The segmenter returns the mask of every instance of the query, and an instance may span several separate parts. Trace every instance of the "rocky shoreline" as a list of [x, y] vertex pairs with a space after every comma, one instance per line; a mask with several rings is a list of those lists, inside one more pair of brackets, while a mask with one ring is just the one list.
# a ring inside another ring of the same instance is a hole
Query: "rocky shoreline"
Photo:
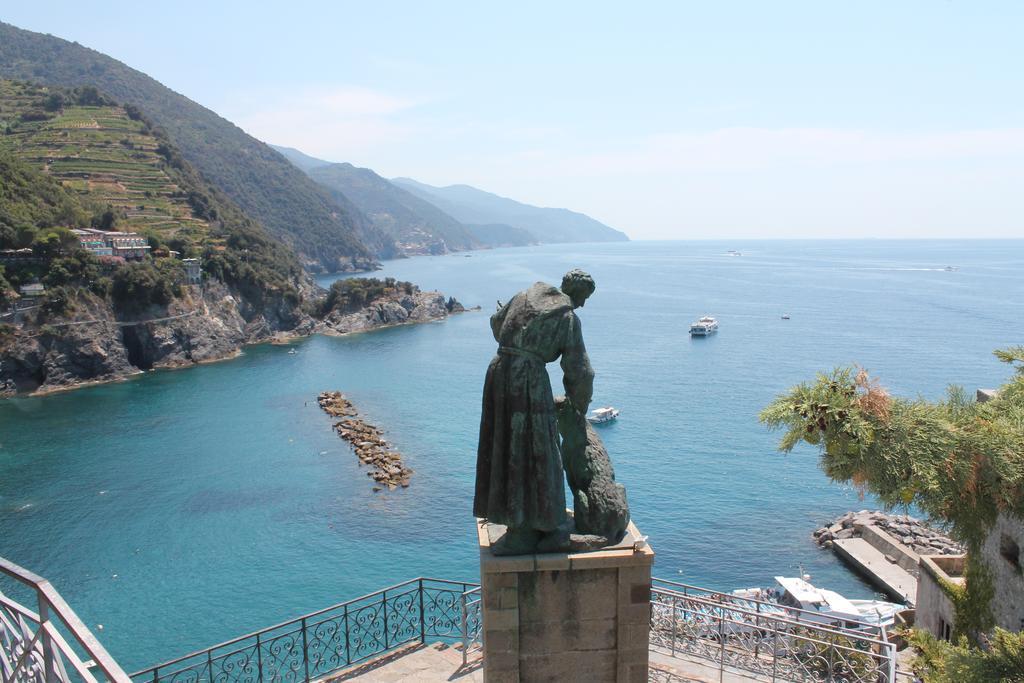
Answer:
[[390, 490], [408, 487], [413, 471], [404, 464], [401, 454], [391, 449], [389, 444], [382, 438], [382, 431], [377, 427], [361, 419], [356, 408], [340, 391], [321, 392], [317, 398], [318, 404], [330, 416], [343, 418], [333, 426], [340, 437], [350, 443], [361, 464], [369, 465], [372, 469], [366, 474], [381, 486], [374, 486], [373, 491], [378, 492], [385, 486]]
[[357, 311], [347, 312], [332, 310], [314, 327], [314, 332], [337, 336], [408, 324], [437, 321], [445, 318], [450, 314], [463, 312], [467, 309], [453, 297], [446, 298], [440, 291], [421, 291], [417, 288], [412, 293], [381, 297], [368, 303]]
[[879, 511], [862, 510], [857, 512], [849, 512], [836, 519], [830, 524], [817, 529], [812, 535], [818, 545], [824, 548], [831, 548], [834, 540], [859, 537], [859, 527], [872, 526], [880, 528], [907, 548], [920, 555], [957, 555], [965, 552], [963, 546], [950, 538], [942, 532], [931, 527], [922, 521], [907, 515], [894, 515]]
[[148, 370], [182, 368], [238, 357], [246, 345], [293, 340], [317, 334], [339, 335], [371, 331], [392, 326], [442, 320], [451, 314], [466, 310], [458, 301], [435, 291], [379, 297], [356, 310], [344, 313], [332, 311], [319, 320], [308, 316], [286, 321], [279, 311], [271, 310], [242, 317], [244, 303], [239, 295], [215, 280], [163, 309], [152, 309], [140, 313], [141, 322], [120, 319], [107, 301], [85, 293], [77, 302], [72, 313], [59, 319], [33, 320], [0, 331], [0, 399], [20, 395], [42, 395], [127, 379]]

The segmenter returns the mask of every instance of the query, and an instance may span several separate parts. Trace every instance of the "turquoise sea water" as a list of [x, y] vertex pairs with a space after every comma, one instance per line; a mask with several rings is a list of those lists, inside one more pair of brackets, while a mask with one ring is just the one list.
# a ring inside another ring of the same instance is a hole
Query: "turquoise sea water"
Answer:
[[[783, 456], [755, 416], [775, 394], [834, 365], [860, 362], [896, 393], [938, 398], [946, 385], [999, 386], [1009, 374], [990, 351], [1022, 340], [1024, 242], [691, 242], [547, 246], [388, 262], [381, 275], [408, 279], [485, 308], [441, 322], [342, 338], [317, 337], [299, 342], [294, 356], [284, 347], [252, 347], [236, 360], [41, 398], [21, 398], [0, 403], [0, 554], [49, 578], [113, 653], [132, 670], [418, 575], [475, 580], [477, 554], [470, 511], [479, 403], [484, 371], [495, 348], [486, 321], [496, 302], [539, 279], [555, 283], [572, 266], [588, 269], [597, 280], [598, 290], [580, 314], [596, 377], [595, 405], [615, 404], [623, 415], [601, 432], [629, 494], [634, 518], [657, 552], [655, 574], [724, 589], [764, 584], [803, 565], [816, 583], [861, 597], [872, 591], [809, 539], [812, 529], [839, 513], [872, 505], [847, 487], [831, 483], [816, 469], [817, 454], [808, 448]], [[331, 388], [347, 393], [370, 420], [382, 426], [416, 472], [409, 490], [373, 494], [369, 479], [314, 401], [317, 393]], [[707, 312], [722, 321], [719, 335], [690, 340], [688, 322]]]

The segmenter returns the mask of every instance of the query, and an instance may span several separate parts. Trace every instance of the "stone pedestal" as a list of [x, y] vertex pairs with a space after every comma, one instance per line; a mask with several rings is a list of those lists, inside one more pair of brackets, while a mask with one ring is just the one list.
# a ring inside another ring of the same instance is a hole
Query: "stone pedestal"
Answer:
[[622, 544], [593, 552], [495, 556], [490, 549], [494, 534], [482, 520], [477, 520], [480, 554], [484, 659], [484, 680], [488, 683], [513, 683], [519, 681], [647, 682], [651, 575], [654, 552], [642, 542], [633, 547], [641, 535], [632, 523]]

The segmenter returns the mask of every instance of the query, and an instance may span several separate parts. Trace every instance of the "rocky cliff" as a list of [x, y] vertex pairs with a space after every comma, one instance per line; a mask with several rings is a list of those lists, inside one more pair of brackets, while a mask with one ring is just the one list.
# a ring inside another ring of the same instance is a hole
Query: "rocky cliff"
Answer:
[[340, 335], [406, 324], [434, 321], [444, 319], [450, 314], [465, 311], [464, 307], [453, 298], [445, 299], [444, 295], [436, 291], [423, 292], [416, 289], [410, 293], [389, 294], [375, 299], [358, 310], [346, 312], [336, 309], [329, 311], [316, 326], [316, 332], [332, 335]]
[[188, 292], [165, 307], [149, 307], [128, 318], [118, 315], [109, 301], [83, 290], [76, 295], [67, 314], [48, 315], [40, 309], [26, 313], [19, 325], [8, 327], [0, 338], [0, 397], [25, 392], [49, 392], [87, 384], [121, 379], [147, 369], [178, 367], [230, 357], [236, 354], [242, 345], [265, 336], [262, 324], [248, 325], [240, 313], [237, 299], [222, 283], [213, 282], [200, 291]]
[[236, 356], [245, 344], [266, 342], [280, 335], [303, 336], [315, 333], [345, 334], [404, 324], [439, 320], [464, 309], [458, 302], [437, 292], [422, 292], [413, 287], [411, 293], [389, 293], [352, 310], [330, 309], [322, 319], [280, 311], [270, 304], [256, 314], [249, 310], [237, 293], [218, 281], [209, 281], [201, 290], [194, 287], [165, 307], [151, 307], [128, 316], [119, 315], [108, 301], [82, 289], [69, 308], [70, 312], [57, 316], [38, 309], [19, 314], [18, 324], [0, 326], [0, 398], [22, 393], [48, 393], [85, 385], [119, 380], [149, 369], [186, 367]]

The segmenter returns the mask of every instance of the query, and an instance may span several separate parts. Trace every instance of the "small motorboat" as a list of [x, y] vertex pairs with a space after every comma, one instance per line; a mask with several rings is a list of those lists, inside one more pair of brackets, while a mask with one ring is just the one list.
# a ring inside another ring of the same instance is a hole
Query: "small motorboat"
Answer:
[[809, 575], [803, 574], [800, 578], [775, 576], [778, 587], [773, 589], [750, 588], [733, 591], [732, 596], [738, 599], [761, 600], [777, 605], [782, 609], [795, 608], [803, 611], [802, 618], [819, 623], [850, 629], [863, 629], [867, 627], [892, 627], [897, 614], [908, 606], [879, 600], [848, 599], [834, 591], [817, 588], [808, 582]]
[[613, 407], [609, 406], [595, 409], [591, 413], [586, 416], [587, 421], [593, 424], [604, 424], [615, 420], [621, 412]]
[[781, 319], [784, 320], [788, 320], [790, 319], [790, 315], [788, 314], [782, 314]]
[[288, 351], [289, 356], [290, 355], [296, 355], [297, 353], [296, 349], [293, 348]]

